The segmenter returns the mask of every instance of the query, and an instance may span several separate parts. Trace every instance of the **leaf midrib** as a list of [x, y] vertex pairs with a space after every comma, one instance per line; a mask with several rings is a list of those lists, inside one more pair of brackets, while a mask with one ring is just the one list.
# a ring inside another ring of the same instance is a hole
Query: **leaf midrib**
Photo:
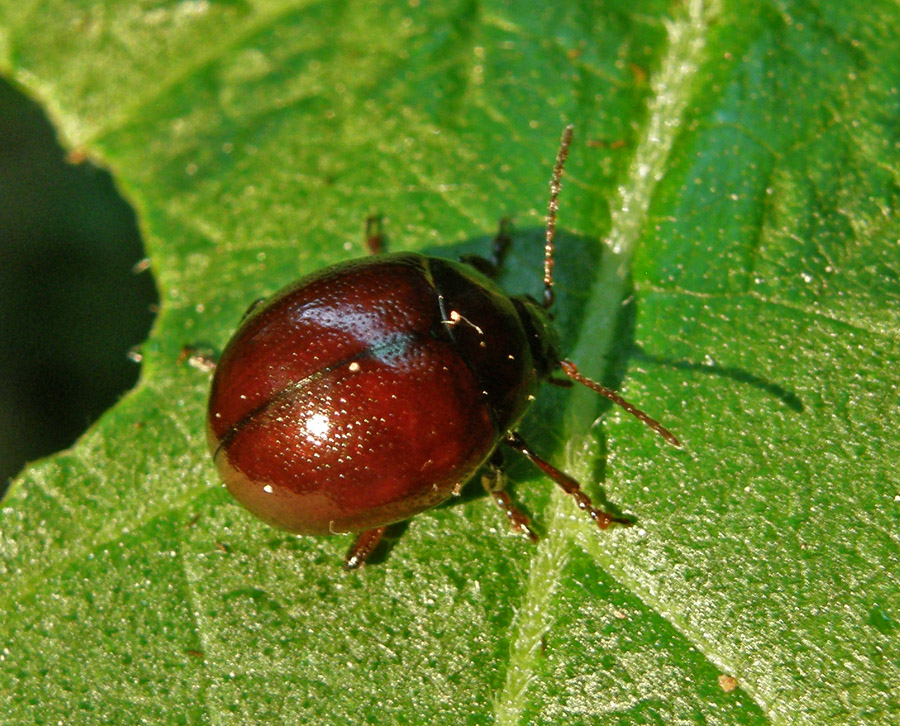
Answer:
[[[622, 302], [627, 292], [628, 272], [646, 226], [653, 194], [664, 174], [692, 93], [696, 69], [705, 62], [705, 47], [709, 26], [719, 12], [718, 1], [691, 0], [685, 16], [667, 24], [669, 47], [652, 82], [647, 119], [611, 215], [611, 225], [598, 275], [588, 299], [585, 318], [594, 321], [594, 327], [604, 331], [601, 341], [594, 335], [581, 335], [572, 356], [576, 360], [607, 360], [615, 342], [613, 337]], [[577, 533], [584, 528], [594, 529], [586, 517], [573, 518], [566, 516], [565, 495], [555, 491], [548, 535], [539, 543], [513, 628], [506, 680], [502, 691], [494, 701], [496, 723], [500, 726], [513, 726], [519, 723], [527, 706], [529, 682], [532, 678], [543, 635], [552, 627], [553, 615], [547, 612], [559, 583], [559, 577], [573, 548], [578, 547]], [[568, 402], [569, 416], [565, 439], [570, 440], [579, 434], [573, 429], [574, 422], [589, 420], [594, 393], [576, 389]], [[638, 591], [634, 582], [626, 581], [594, 552], [588, 552], [609, 575], [644, 601], [646, 593]], [[698, 646], [704, 645], [665, 615], [665, 611], [655, 608], [679, 632]], [[753, 692], [749, 691], [765, 712], [769, 712]]]

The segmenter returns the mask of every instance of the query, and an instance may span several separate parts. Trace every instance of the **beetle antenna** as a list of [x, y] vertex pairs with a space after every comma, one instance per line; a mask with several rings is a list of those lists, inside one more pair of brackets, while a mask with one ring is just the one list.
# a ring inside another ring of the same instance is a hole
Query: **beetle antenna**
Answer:
[[679, 448], [683, 445], [675, 436], [654, 419], [620, 396], [614, 391], [605, 387], [581, 374], [574, 363], [565, 359], [560, 361], [560, 366], [565, 374], [571, 379], [584, 385], [599, 394], [607, 398], [637, 418], [660, 435], [669, 443]]
[[550, 183], [550, 196], [546, 221], [546, 233], [543, 281], [544, 285], [543, 306], [547, 308], [551, 307], [555, 298], [552, 274], [554, 263], [555, 237], [558, 206], [558, 200], [564, 168], [568, 155], [574, 127], [572, 124], [566, 126], [563, 132]]

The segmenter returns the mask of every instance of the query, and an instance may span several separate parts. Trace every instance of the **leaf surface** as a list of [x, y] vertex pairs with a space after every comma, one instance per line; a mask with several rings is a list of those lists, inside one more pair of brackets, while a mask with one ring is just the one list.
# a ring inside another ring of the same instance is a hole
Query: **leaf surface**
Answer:
[[[163, 306], [144, 353], [142, 382], [70, 450], [34, 465], [13, 483], [0, 511], [0, 720], [6, 723], [137, 723], [801, 724], [896, 723], [900, 710], [898, 539], [898, 279], [898, 10], [895, 4], [821, 2], [633, 4], [295, 2], [40, 3], [0, 2], [0, 62], [5, 73], [42, 100], [67, 144], [106, 164], [139, 213]], [[184, 344], [223, 346], [247, 305], [303, 274], [362, 252], [362, 225], [367, 214], [384, 214], [391, 248], [450, 256], [486, 250], [499, 218], [513, 216], [519, 232], [503, 282], [510, 291], [538, 293], [545, 191], [560, 131], [569, 121], [577, 127], [560, 213], [557, 317], [566, 352], [587, 373], [614, 386], [676, 432], [686, 445], [677, 451], [587, 391], [544, 390], [520, 428], [529, 443], [638, 521], [636, 526], [600, 532], [523, 462], [510, 467], [516, 494], [545, 536], [536, 548], [508, 534], [501, 515], [477, 492], [415, 518], [383, 562], [349, 575], [340, 568], [344, 538], [299, 538], [270, 529], [233, 504], [215, 476], [203, 436], [208, 376], [177, 362]]]

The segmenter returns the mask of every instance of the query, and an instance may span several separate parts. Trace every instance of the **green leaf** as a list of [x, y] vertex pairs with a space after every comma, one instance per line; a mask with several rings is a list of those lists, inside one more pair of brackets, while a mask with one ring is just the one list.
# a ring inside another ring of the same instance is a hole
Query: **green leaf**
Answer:
[[[661, 3], [451, 3], [79, 2], [0, 2], [0, 62], [5, 73], [44, 102], [67, 144], [106, 164], [139, 214], [162, 299], [161, 316], [145, 345], [142, 383], [68, 451], [35, 465], [14, 482], [0, 512], [0, 722], [9, 723], [893, 724], [900, 718], [898, 414], [900, 61], [895, 32], [900, 10], [889, 2]], [[637, 526], [600, 532], [524, 463], [511, 467], [515, 490], [545, 536], [536, 548], [511, 535], [489, 499], [475, 494], [416, 517], [383, 561], [350, 575], [340, 568], [345, 538], [298, 538], [270, 529], [236, 506], [218, 483], [203, 440], [207, 376], [177, 361], [184, 343], [224, 345], [246, 305], [304, 273], [363, 252], [361, 227], [368, 213], [384, 213], [392, 247], [449, 256], [485, 248], [500, 217], [514, 216], [519, 232], [504, 282], [510, 291], [539, 291], [541, 217], [558, 134], [568, 121], [577, 129], [562, 197], [558, 319], [568, 355], [587, 373], [614, 385], [676, 432], [686, 447], [675, 451], [621, 411], [609, 411], [588, 391], [545, 390], [520, 429], [533, 446], [637, 519]]]

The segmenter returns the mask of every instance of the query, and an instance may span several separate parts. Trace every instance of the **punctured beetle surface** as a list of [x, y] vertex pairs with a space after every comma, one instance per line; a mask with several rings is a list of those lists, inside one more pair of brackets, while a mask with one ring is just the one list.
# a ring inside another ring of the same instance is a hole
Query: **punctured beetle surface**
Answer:
[[416, 254], [391, 254], [339, 264], [298, 281], [249, 314], [227, 346], [217, 364], [209, 401], [208, 438], [220, 471], [231, 493], [257, 516], [274, 525], [303, 534], [356, 532], [405, 519], [445, 500], [483, 464], [502, 436], [520, 419], [544, 372], [536, 366], [525, 329], [514, 302], [493, 282], [463, 264]]

